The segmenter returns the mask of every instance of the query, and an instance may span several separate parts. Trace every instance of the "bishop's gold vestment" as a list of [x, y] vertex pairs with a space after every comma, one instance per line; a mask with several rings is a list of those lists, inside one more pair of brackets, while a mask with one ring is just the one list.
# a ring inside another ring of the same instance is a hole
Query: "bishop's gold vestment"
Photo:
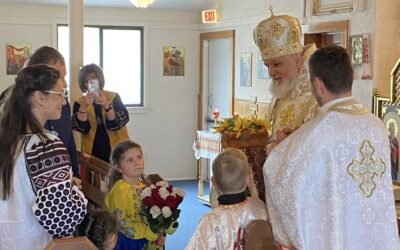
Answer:
[[280, 130], [286, 134], [290, 134], [298, 128], [304, 123], [313, 118], [317, 114], [318, 108], [318, 104], [311, 91], [311, 85], [309, 78], [308, 62], [311, 55], [316, 49], [315, 43], [304, 47], [303, 58], [303, 64], [300, 69], [299, 74], [294, 87], [284, 96], [285, 97], [273, 99], [267, 112], [267, 119], [272, 121], [272, 132], [269, 140], [275, 140], [277, 131]]

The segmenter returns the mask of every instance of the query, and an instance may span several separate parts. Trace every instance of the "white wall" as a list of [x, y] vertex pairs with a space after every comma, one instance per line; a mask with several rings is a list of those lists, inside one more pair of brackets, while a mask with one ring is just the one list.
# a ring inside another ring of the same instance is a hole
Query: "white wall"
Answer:
[[[274, 0], [268, 1], [268, 6], [265, 0], [257, 0], [247, 1], [245, 5], [242, 0], [220, 0], [217, 9], [219, 15], [220, 23], [213, 25], [202, 25], [201, 28], [204, 32], [208, 31], [230, 29], [234, 29], [236, 33], [236, 37], [235, 66], [236, 70], [235, 75], [235, 94], [236, 98], [252, 100], [254, 96], [257, 96], [259, 101], [269, 101], [271, 97], [268, 90], [271, 80], [257, 79], [257, 59], [259, 51], [253, 40], [253, 30], [259, 22], [270, 16], [269, 5], [273, 6], [274, 15], [280, 15], [284, 14], [293, 16], [299, 18], [300, 22], [304, 24], [344, 20], [350, 20], [349, 35], [367, 33], [371, 34], [370, 49], [373, 52], [374, 44], [375, 4], [375, 0], [366, 0], [367, 9], [361, 12], [345, 13], [338, 13], [320, 16], [312, 16], [303, 22], [304, 11], [312, 11], [312, 1], [308, 0], [305, 6], [303, 0]], [[370, 109], [372, 108], [372, 98], [373, 80], [361, 80], [361, 67], [355, 67], [355, 80], [353, 86], [353, 92], [354, 96]], [[252, 79], [252, 87], [240, 87], [240, 81], [239, 63], [240, 55], [245, 52], [252, 52], [253, 56]], [[373, 53], [369, 53], [372, 64], [373, 62]]]
[[[85, 8], [85, 24], [144, 26], [145, 82], [145, 109], [130, 109], [130, 120], [128, 127], [131, 138], [142, 145], [145, 156], [145, 173], [158, 173], [166, 179], [196, 179], [196, 163], [192, 146], [197, 124], [197, 101], [199, 74], [199, 32], [200, 12], [155, 11], [131, 9], [103, 8]], [[0, 4], [0, 59], [0, 91], [12, 83], [15, 77], [6, 75], [5, 54], [5, 42], [22, 42], [31, 43], [33, 51], [43, 45], [57, 46], [56, 37], [56, 23], [67, 23], [67, 7], [57, 6], [5, 4]], [[163, 46], [183, 46], [185, 50], [185, 75], [178, 77], [164, 77], [162, 68]]]

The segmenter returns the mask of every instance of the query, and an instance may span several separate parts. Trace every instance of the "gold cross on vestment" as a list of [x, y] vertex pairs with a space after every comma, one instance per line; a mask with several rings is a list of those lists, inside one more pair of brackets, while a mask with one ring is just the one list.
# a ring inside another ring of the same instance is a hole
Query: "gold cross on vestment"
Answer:
[[273, 9], [272, 5], [269, 5], [269, 9], [271, 13], [271, 16], [274, 16]]
[[386, 166], [382, 159], [380, 158], [376, 160], [372, 160], [372, 155], [375, 150], [371, 145], [370, 141], [365, 139], [360, 149], [360, 152], [362, 156], [362, 160], [360, 161], [353, 159], [352, 163], [348, 165], [347, 171], [351, 177], [355, 180], [361, 180], [359, 187], [362, 192], [366, 197], [370, 197], [376, 187], [374, 180], [376, 178], [381, 178], [384, 172], [385, 172]]

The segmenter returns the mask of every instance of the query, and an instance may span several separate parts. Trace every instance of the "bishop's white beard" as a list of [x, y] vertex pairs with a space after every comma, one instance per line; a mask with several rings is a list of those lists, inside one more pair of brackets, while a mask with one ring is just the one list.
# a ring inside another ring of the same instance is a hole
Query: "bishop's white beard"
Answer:
[[279, 84], [276, 80], [272, 80], [272, 83], [269, 88], [271, 93], [273, 97], [277, 98], [281, 98], [285, 96], [289, 91], [293, 89], [296, 83], [297, 78], [293, 78], [295, 79], [290, 79], [282, 82]]

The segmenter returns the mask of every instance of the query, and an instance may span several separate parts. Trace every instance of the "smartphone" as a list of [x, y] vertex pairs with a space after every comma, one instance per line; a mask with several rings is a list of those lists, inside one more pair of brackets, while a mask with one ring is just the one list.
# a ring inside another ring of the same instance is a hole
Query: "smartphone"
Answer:
[[98, 98], [99, 96], [99, 83], [98, 79], [94, 79], [92, 80], [88, 80], [88, 92], [90, 93], [94, 93]]

